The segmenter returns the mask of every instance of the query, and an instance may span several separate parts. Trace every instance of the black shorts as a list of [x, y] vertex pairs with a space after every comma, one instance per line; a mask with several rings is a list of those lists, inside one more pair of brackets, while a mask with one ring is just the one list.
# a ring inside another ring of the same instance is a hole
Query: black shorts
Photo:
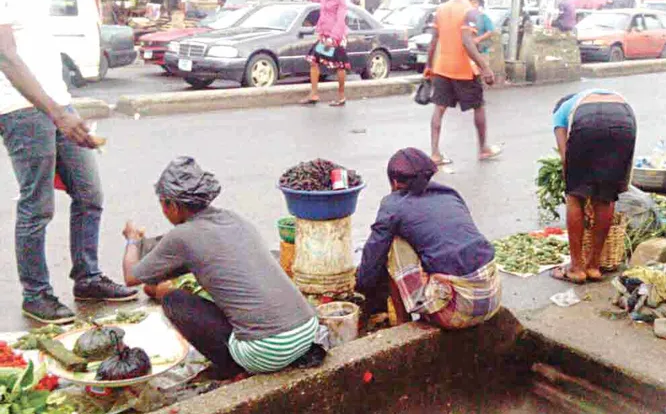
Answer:
[[626, 190], [629, 184], [636, 137], [637, 126], [633, 111], [627, 103], [603, 102], [601, 103], [586, 103], [579, 106], [574, 114], [573, 123], [567, 143], [565, 180], [566, 184], [566, 193], [581, 198], [591, 198], [598, 201], [609, 202], [617, 201], [618, 195]]
[[459, 104], [462, 111], [479, 108], [484, 105], [483, 96], [483, 87], [479, 79], [469, 80], [460, 80], [434, 75], [432, 82], [434, 91], [431, 100], [436, 106], [455, 107]]

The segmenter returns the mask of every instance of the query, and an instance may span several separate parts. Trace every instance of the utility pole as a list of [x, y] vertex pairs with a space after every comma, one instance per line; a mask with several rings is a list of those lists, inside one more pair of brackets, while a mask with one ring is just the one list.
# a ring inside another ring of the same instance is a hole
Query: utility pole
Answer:
[[521, 9], [520, 11], [521, 0], [511, 0], [511, 12], [509, 30], [509, 60], [514, 61], [518, 60], [518, 38], [519, 24], [521, 17]]

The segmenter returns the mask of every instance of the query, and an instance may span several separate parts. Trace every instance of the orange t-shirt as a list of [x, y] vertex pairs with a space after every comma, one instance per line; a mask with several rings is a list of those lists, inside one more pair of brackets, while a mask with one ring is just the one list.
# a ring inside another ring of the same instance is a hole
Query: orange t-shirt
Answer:
[[439, 6], [436, 13], [435, 26], [439, 36], [438, 40], [439, 52], [435, 57], [433, 67], [434, 74], [452, 79], [465, 80], [472, 80], [475, 76], [474, 66], [468, 54], [463, 45], [462, 38], [463, 30], [470, 30], [476, 33], [477, 20], [479, 12], [466, 0], [451, 0]]

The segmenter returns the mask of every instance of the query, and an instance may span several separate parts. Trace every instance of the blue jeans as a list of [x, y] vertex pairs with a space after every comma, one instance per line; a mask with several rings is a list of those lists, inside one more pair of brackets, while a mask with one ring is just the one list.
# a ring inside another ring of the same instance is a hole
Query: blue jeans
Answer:
[[48, 117], [43, 112], [30, 108], [16, 111], [0, 116], [0, 134], [11, 159], [14, 172], [20, 188], [20, 197], [17, 207], [17, 218], [15, 232], [15, 249], [19, 276], [23, 289], [24, 299], [31, 300], [43, 293], [53, 293], [45, 255], [45, 243], [46, 227], [54, 215], [54, 177], [57, 170], [72, 200], [70, 210], [70, 251], [73, 267], [69, 276], [76, 281], [94, 279], [102, 274], [98, 265], [98, 244], [103, 198], [97, 165], [91, 150], [80, 147], [63, 136]]

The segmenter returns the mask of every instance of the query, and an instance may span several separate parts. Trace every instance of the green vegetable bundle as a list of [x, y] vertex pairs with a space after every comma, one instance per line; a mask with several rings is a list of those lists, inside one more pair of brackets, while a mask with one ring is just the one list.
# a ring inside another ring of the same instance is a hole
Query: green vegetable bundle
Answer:
[[495, 249], [495, 261], [505, 270], [512, 273], [525, 274], [538, 274], [540, 266], [557, 265], [563, 262], [562, 256], [567, 255], [569, 251], [567, 242], [550, 237], [546, 238], [537, 238], [525, 233], [519, 233], [493, 242]]
[[65, 332], [64, 329], [56, 325], [51, 324], [43, 327], [30, 330], [29, 333], [19, 338], [17, 342], [11, 346], [15, 349], [26, 350], [34, 350], [38, 349], [39, 339], [51, 339]]
[[0, 414], [13, 414], [18, 413], [41, 414], [47, 412], [48, 408], [47, 403], [47, 399], [49, 395], [49, 391], [45, 391], [35, 390], [35, 387], [44, 376], [46, 372], [45, 366], [42, 365], [39, 370], [35, 370], [32, 361], [28, 361], [28, 365], [25, 369], [11, 368], [0, 368]]
[[539, 207], [542, 218], [546, 221], [558, 220], [560, 216], [557, 210], [561, 205], [565, 203], [565, 193], [566, 187], [563, 174], [563, 165], [560, 157], [541, 158], [538, 162], [540, 165], [536, 182]]

